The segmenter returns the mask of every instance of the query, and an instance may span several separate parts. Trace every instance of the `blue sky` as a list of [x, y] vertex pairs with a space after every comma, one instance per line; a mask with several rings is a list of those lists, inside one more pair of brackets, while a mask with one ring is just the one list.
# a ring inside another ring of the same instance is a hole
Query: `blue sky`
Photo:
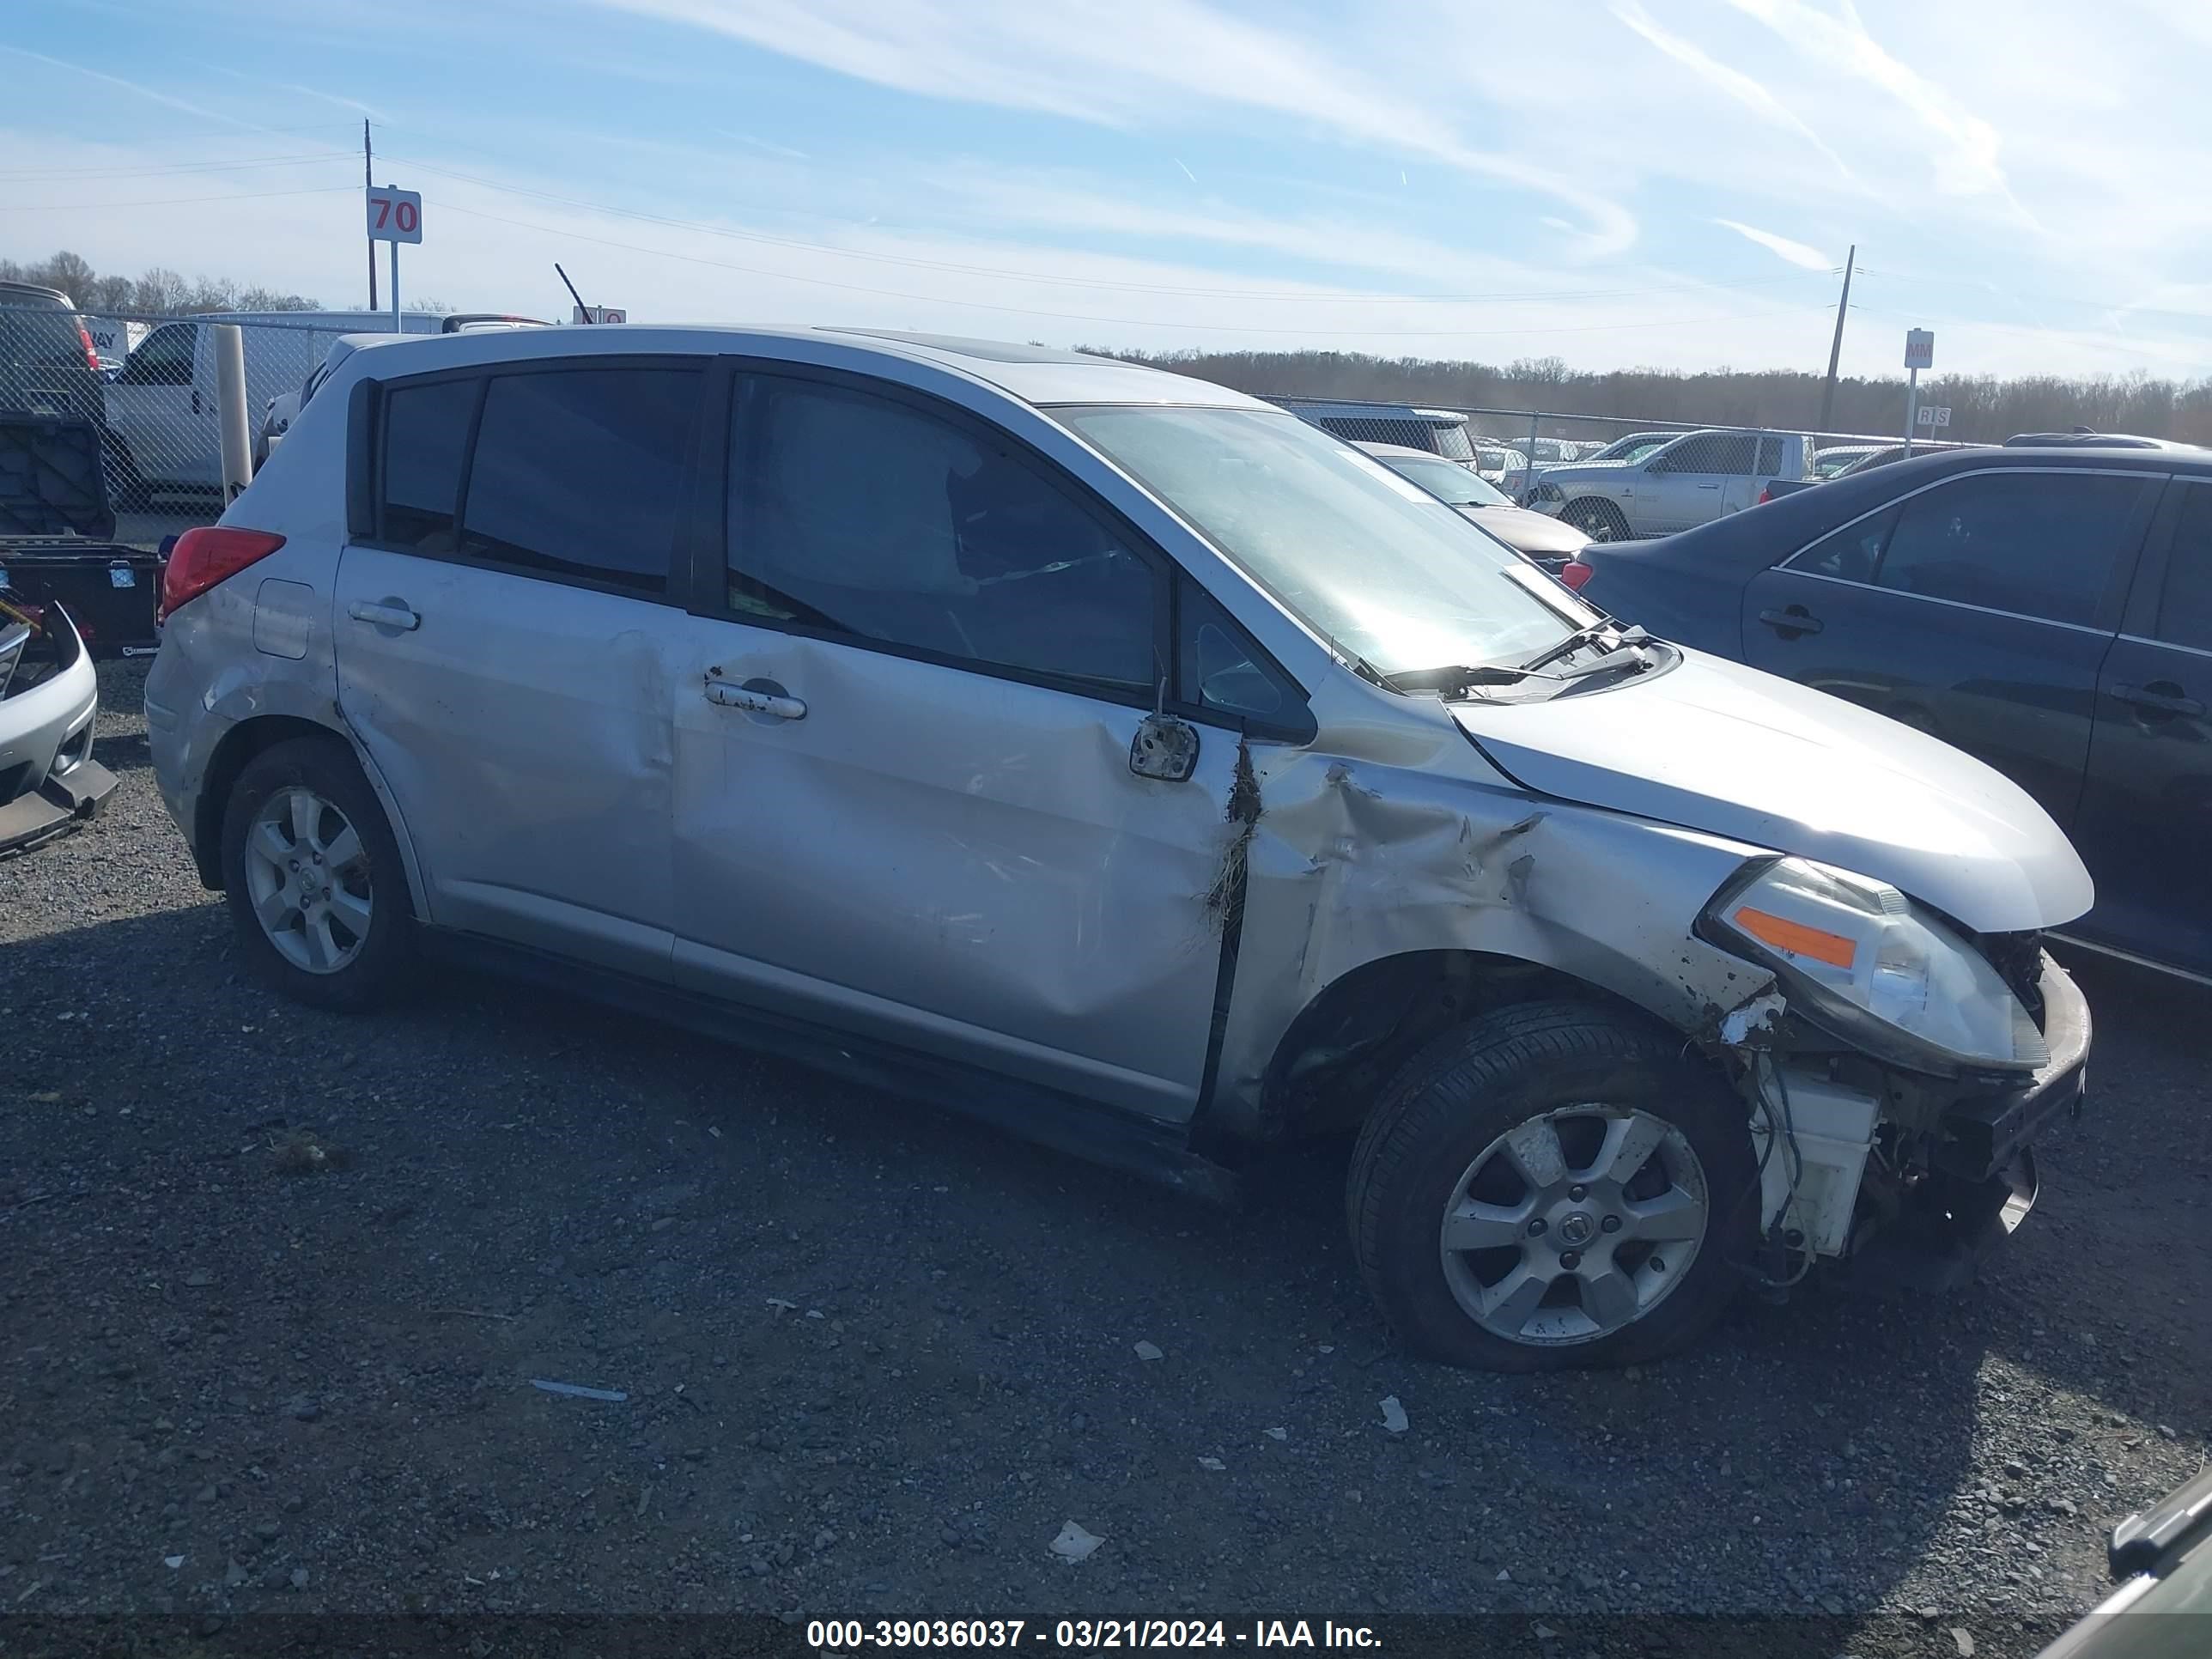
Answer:
[[1554, 354], [1579, 367], [1823, 367], [1844, 248], [1860, 245], [1845, 370], [1894, 373], [1907, 325], [1935, 327], [1940, 370], [2212, 374], [2211, 5], [2171, 0], [1533, 0], [1504, 8], [1156, 0], [414, 0], [272, 8], [263, 0], [83, 1], [21, 9], [0, 48], [0, 254], [32, 258], [68, 246], [105, 270], [162, 264], [363, 303], [359, 120], [374, 122], [378, 179], [424, 192], [426, 242], [403, 255], [404, 289], [465, 307], [566, 314], [551, 262], [638, 321], [846, 322], [1113, 346], [1307, 346], [1495, 361]]

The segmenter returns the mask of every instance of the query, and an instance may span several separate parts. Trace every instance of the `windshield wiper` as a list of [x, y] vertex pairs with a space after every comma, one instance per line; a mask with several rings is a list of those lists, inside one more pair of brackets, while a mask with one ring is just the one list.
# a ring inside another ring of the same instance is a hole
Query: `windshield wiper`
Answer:
[[1604, 643], [1604, 636], [1609, 632], [1615, 632], [1615, 641], [1608, 651], [1638, 647], [1649, 642], [1651, 636], [1638, 624], [1624, 628], [1607, 619], [1579, 629], [1520, 665], [1523, 672], [1534, 672], [1559, 659], [1588, 645]]
[[1530, 676], [1528, 669], [1498, 665], [1452, 665], [1393, 673], [1383, 677], [1383, 683], [1390, 689], [1401, 691], [1434, 691], [1446, 695], [1481, 686], [1499, 686], [1516, 684]]

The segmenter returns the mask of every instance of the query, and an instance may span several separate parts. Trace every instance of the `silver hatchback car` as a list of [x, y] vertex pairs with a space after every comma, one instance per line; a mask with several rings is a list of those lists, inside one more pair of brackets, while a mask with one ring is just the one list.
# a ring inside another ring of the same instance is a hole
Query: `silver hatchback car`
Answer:
[[1067, 1148], [1196, 1183], [1288, 1137], [1354, 1132], [1347, 1207], [1357, 1262], [1390, 1323], [1413, 1346], [1457, 1362], [1513, 1370], [1649, 1358], [1691, 1340], [1744, 1283], [1791, 1284], [1822, 1259], [1955, 1265], [2014, 1223], [2033, 1197], [2030, 1142], [2081, 1099], [2088, 1014], [2039, 936], [2089, 907], [2086, 872], [2041, 809], [1998, 774], [1931, 739], [1832, 698], [1617, 626], [1356, 447], [1264, 403], [1185, 378], [1073, 354], [930, 337], [635, 327], [422, 338], [353, 354], [246, 492], [173, 551], [146, 706], [158, 783], [209, 886], [226, 891], [246, 951], [276, 988], [321, 1006], [361, 1010], [404, 988], [417, 951], [453, 951], [960, 1107]]

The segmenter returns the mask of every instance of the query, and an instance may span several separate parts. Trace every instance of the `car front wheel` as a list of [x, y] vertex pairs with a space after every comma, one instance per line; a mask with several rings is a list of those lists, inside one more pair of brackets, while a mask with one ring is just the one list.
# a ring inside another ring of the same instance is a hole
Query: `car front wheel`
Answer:
[[276, 744], [254, 758], [241, 772], [227, 806], [222, 833], [226, 896], [246, 954], [264, 981], [297, 1000], [341, 1011], [362, 1010], [385, 1000], [397, 989], [411, 953], [413, 923], [410, 895], [395, 839], [376, 797], [354, 758], [334, 739], [298, 739]]
[[1414, 1349], [1459, 1364], [1511, 1372], [1652, 1360], [1693, 1341], [1728, 1306], [1755, 1230], [1757, 1170], [1742, 1106], [1714, 1073], [1682, 1054], [1680, 1037], [1593, 1005], [1547, 1003], [1508, 1007], [1442, 1037], [1401, 1070], [1367, 1121], [1355, 1152], [1346, 1195], [1351, 1234], [1364, 1278], [1390, 1325]]

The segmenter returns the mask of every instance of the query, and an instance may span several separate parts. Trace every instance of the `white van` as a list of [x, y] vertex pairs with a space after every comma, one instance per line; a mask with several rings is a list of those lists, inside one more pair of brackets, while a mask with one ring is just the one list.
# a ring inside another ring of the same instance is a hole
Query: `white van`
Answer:
[[[121, 506], [133, 506], [155, 493], [218, 491], [221, 487], [221, 442], [213, 336], [206, 324], [234, 323], [243, 329], [249, 427], [258, 428], [273, 397], [298, 391], [341, 336], [392, 330], [390, 312], [215, 312], [161, 324], [131, 350], [120, 373], [106, 387], [106, 410]], [[457, 333], [483, 323], [536, 324], [538, 319], [483, 313], [404, 313], [399, 331], [410, 334]]]

